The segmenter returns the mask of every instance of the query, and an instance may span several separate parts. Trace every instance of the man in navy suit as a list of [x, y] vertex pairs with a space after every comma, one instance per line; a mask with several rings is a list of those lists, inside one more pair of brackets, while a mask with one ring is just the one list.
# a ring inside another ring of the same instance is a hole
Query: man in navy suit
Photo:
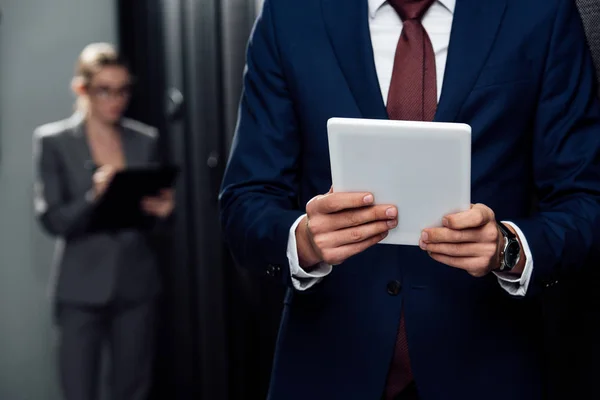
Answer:
[[[321, 399], [398, 399], [530, 400], [544, 398], [542, 340], [536, 299], [545, 287], [554, 285], [581, 266], [595, 244], [600, 216], [600, 108], [596, 99], [593, 67], [577, 10], [572, 0], [267, 0], [250, 40], [238, 128], [221, 195], [224, 234], [239, 264], [279, 279], [288, 287], [269, 395], [272, 400]], [[379, 204], [370, 193], [339, 193], [331, 189], [326, 123], [330, 117], [420, 120], [468, 123], [472, 131], [472, 207], [470, 211], [442, 217], [443, 227], [424, 230], [419, 247], [376, 245], [399, 222], [395, 206]]]

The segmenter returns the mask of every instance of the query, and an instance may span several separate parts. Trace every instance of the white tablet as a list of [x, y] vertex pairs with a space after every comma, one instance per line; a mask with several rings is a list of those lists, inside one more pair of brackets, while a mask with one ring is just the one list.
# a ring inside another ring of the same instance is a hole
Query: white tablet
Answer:
[[334, 118], [328, 121], [328, 136], [333, 187], [334, 192], [373, 192], [376, 204], [391, 204], [397, 206], [399, 212], [398, 225], [382, 243], [404, 245], [417, 245], [423, 228], [441, 226], [442, 218], [447, 214], [470, 209], [471, 155], [471, 128], [467, 124]]

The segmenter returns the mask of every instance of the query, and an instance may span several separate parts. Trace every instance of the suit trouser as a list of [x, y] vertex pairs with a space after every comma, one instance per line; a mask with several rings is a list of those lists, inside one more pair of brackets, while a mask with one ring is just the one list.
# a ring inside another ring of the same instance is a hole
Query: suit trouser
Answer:
[[97, 400], [99, 396], [99, 386], [102, 355], [102, 351], [107, 344], [110, 354], [110, 400], [146, 400], [149, 394], [153, 369], [156, 307], [155, 299], [139, 303], [117, 304], [100, 307], [92, 307], [63, 303], [57, 304], [57, 320], [60, 331], [60, 341], [59, 358], [61, 382], [65, 400]]

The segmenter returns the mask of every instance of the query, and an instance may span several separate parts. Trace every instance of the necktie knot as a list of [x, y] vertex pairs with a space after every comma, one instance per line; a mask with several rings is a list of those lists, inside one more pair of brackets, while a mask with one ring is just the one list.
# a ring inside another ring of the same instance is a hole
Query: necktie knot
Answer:
[[410, 20], [420, 20], [431, 5], [433, 4], [434, 0], [387, 0], [390, 4], [396, 11], [399, 15], [403, 21]]

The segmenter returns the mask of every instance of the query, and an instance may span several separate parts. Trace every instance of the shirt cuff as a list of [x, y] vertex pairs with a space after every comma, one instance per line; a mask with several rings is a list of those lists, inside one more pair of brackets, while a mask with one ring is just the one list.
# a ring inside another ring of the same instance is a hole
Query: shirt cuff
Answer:
[[510, 225], [516, 232], [518, 236], [526, 258], [524, 269], [520, 277], [503, 272], [494, 272], [501, 287], [512, 296], [523, 297], [526, 295], [533, 271], [533, 259], [530, 247], [522, 231], [514, 224], [508, 221], [503, 221], [503, 223]]
[[331, 273], [333, 267], [330, 265], [322, 262], [309, 272], [308, 272], [301, 268], [298, 255], [296, 239], [296, 228], [306, 215], [303, 215], [297, 219], [290, 229], [289, 234], [287, 250], [287, 257], [289, 262], [290, 274], [294, 288], [299, 291], [305, 291], [321, 281], [326, 276]]

